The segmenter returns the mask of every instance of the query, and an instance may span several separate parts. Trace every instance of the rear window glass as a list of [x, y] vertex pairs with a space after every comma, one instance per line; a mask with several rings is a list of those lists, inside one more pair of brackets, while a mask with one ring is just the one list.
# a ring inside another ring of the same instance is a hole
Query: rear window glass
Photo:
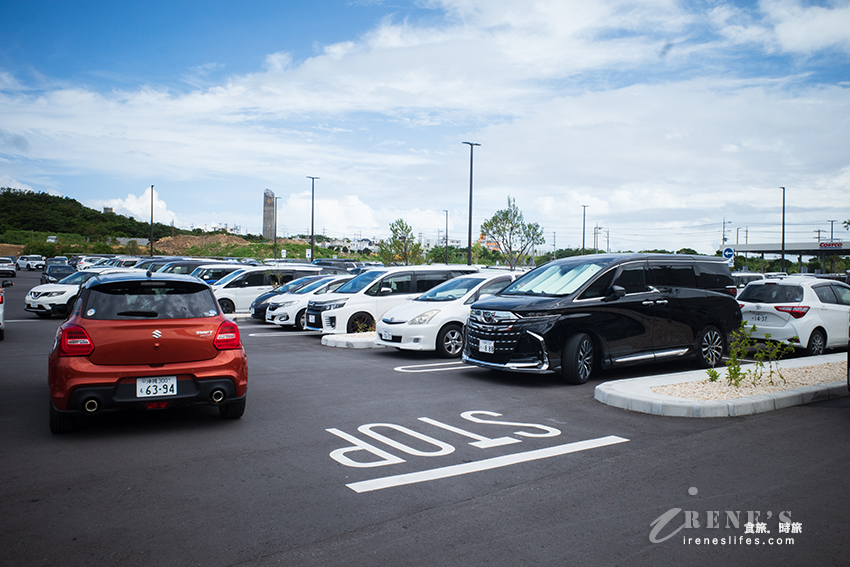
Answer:
[[136, 281], [132, 282], [119, 282], [97, 286], [91, 289], [82, 313], [84, 318], [102, 320], [179, 319], [212, 317], [218, 315], [218, 307], [211, 291], [205, 284], [182, 282]]
[[800, 302], [803, 298], [803, 287], [795, 285], [767, 284], [762, 285], [754, 284], [746, 287], [737, 298], [741, 301], [760, 303], [777, 303]]
[[714, 290], [723, 290], [734, 285], [734, 283], [727, 265], [719, 262], [700, 262], [698, 265], [702, 286], [703, 289]]

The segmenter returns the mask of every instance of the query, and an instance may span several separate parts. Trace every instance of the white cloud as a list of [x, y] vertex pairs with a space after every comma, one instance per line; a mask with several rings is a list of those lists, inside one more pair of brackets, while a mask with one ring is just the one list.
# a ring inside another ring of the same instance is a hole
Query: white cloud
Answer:
[[174, 222], [175, 226], [183, 226], [177, 214], [169, 210], [165, 202], [159, 197], [159, 193], [153, 188], [153, 204], [151, 198], [151, 187], [147, 187], [140, 196], [129, 193], [125, 199], [110, 199], [100, 200], [96, 199], [85, 202], [86, 206], [102, 211], [104, 207], [111, 207], [114, 213], [132, 217], [142, 222], [150, 222], [153, 211], [153, 223], [170, 224]]
[[[334, 236], [381, 236], [398, 217], [433, 239], [444, 227], [447, 208], [451, 235], [466, 235], [469, 164], [466, 140], [480, 142], [475, 154], [474, 226], [504, 206], [507, 195], [515, 196], [527, 219], [556, 232], [559, 247], [581, 242], [581, 204], [587, 204], [587, 225], [609, 229], [613, 248], [690, 246], [709, 253], [724, 214], [740, 223], [769, 217], [778, 206], [772, 193], [778, 185], [806, 187], [813, 198], [798, 199], [796, 212], [812, 221], [833, 213], [817, 197], [832, 198], [847, 179], [846, 134], [850, 129], [847, 85], [810, 84], [804, 67], [756, 79], [733, 66], [740, 53], [726, 47], [751, 49], [755, 59], [774, 49], [814, 56], [822, 49], [847, 49], [847, 2], [827, 8], [771, 0], [749, 10], [722, 3], [705, 12], [678, 2], [535, 2], [448, 0], [429, 3], [446, 11], [443, 22], [384, 19], [373, 29], [317, 50], [319, 55], [297, 62], [285, 51], [268, 54], [262, 69], [213, 83], [218, 64], [196, 67], [185, 79], [196, 88], [177, 94], [156, 86], [120, 92], [67, 86], [31, 93], [0, 71], [0, 155], [13, 157], [0, 163], [0, 174], [26, 180], [67, 175], [103, 176], [103, 185], [71, 196], [149, 220], [150, 192], [115, 199], [113, 187], [145, 182], [168, 188], [168, 204], [157, 198], [154, 217], [186, 227], [229, 223], [260, 233], [262, 189], [270, 187], [281, 197], [280, 234], [309, 232], [310, 198], [306, 175], [317, 175], [316, 230]], [[689, 225], [705, 229], [675, 231]]]

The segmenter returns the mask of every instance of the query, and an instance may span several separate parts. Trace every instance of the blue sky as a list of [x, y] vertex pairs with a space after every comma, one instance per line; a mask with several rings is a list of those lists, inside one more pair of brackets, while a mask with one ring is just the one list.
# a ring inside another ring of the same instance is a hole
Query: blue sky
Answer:
[[155, 219], [188, 228], [227, 224], [255, 234], [261, 231], [262, 192], [268, 187], [280, 198], [279, 234], [309, 233], [311, 175], [316, 176], [316, 229], [334, 237], [384, 237], [393, 220], [401, 217], [425, 238], [437, 238], [449, 210], [449, 237], [466, 240], [470, 149], [462, 141], [476, 141], [473, 229], [514, 197], [527, 220], [544, 226], [548, 248], [582, 245], [582, 205], [587, 205], [586, 240], [591, 245], [595, 226], [603, 227], [599, 243], [617, 250], [690, 247], [709, 254], [718, 247], [725, 218], [730, 241], [778, 242], [782, 186], [787, 187], [787, 239], [810, 242], [835, 219], [836, 237], [850, 238], [840, 223], [850, 217], [847, 197], [850, 186], [850, 1], [767, 0], [756, 2], [431, 0], [407, 1], [30, 2], [14, 0], [0, 4], [5, 39], [0, 46], [0, 184], [72, 197], [95, 209], [105, 206], [148, 220], [151, 184], [155, 186]]

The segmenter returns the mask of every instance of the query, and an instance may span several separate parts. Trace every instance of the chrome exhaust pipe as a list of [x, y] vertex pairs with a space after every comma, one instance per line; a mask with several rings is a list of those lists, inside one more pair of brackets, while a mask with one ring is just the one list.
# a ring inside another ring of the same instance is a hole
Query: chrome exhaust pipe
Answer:
[[225, 392], [221, 389], [214, 389], [211, 395], [211, 401], [215, 404], [219, 404], [224, 401], [225, 397]]
[[86, 412], [91, 414], [96, 412], [99, 408], [99, 401], [95, 398], [90, 398], [84, 402], [83, 407]]

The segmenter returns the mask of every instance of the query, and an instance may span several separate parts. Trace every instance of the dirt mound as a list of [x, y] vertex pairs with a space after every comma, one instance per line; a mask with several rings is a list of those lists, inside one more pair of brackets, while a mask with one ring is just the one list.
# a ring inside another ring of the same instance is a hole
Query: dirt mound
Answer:
[[24, 245], [0, 244], [0, 256], [5, 256], [10, 255], [19, 256], [23, 253]]
[[183, 255], [190, 247], [201, 246], [210, 244], [225, 245], [249, 245], [248, 241], [236, 235], [222, 234], [216, 234], [212, 235], [181, 235], [173, 237], [165, 237], [158, 240], [154, 243], [154, 247], [161, 253], [172, 255]]

